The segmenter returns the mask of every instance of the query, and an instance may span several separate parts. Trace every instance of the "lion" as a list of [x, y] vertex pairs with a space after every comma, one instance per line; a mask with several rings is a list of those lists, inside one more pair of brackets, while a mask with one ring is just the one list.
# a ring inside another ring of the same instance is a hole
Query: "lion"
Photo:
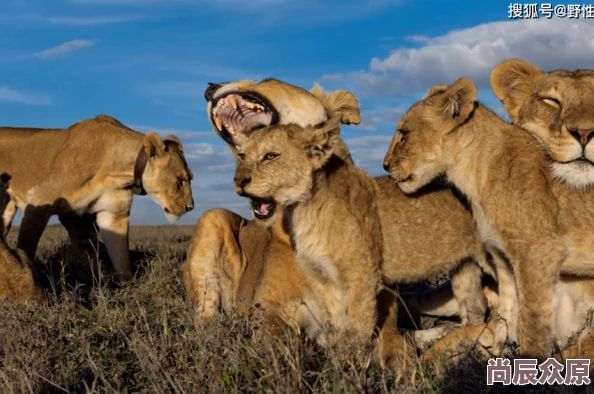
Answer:
[[481, 239], [492, 254], [500, 254], [508, 260], [513, 270], [512, 284], [501, 284], [501, 274], [505, 275], [505, 269], [497, 269], [499, 285], [499, 304], [509, 304], [516, 288], [519, 304], [517, 333], [521, 354], [543, 358], [551, 355], [555, 343], [561, 339], [555, 323], [556, 309], [555, 295], [560, 285], [560, 274], [576, 276], [591, 276], [590, 268], [594, 262], [594, 233], [590, 230], [594, 224], [594, 191], [577, 190], [555, 181], [546, 169], [548, 160], [539, 141], [513, 124], [506, 123], [490, 110], [478, 103], [476, 89], [472, 81], [463, 78], [450, 85], [438, 85], [432, 88], [427, 98], [413, 105], [401, 119], [384, 162], [400, 188], [404, 193], [413, 193], [442, 174], [468, 198]]
[[[19, 301], [41, 303], [45, 302], [44, 294], [35, 277], [31, 262], [23, 251], [19, 250], [12, 250], [7, 244], [2, 226], [4, 226], [0, 220], [0, 298], [10, 299], [15, 301]], [[10, 199], [8, 191], [11, 175], [5, 172], [0, 175], [0, 213], [3, 213]]]
[[[309, 289], [303, 273], [297, 264], [289, 237], [281, 224], [283, 208], [277, 204], [273, 211], [263, 215], [252, 210], [257, 220], [248, 221], [231, 212], [219, 209], [206, 212], [197, 223], [184, 266], [184, 282], [189, 296], [197, 312], [197, 322], [211, 317], [221, 309], [227, 312], [236, 307], [244, 313], [253, 306], [259, 306], [270, 314], [270, 320], [292, 322], [294, 326], [299, 326], [295, 312]], [[409, 259], [420, 263], [409, 265], [407, 274], [396, 270], [390, 273], [397, 280], [414, 281], [426, 278], [426, 271], [445, 270], [462, 262], [456, 274], [480, 270], [470, 259], [484, 259], [484, 252], [475, 234], [472, 216], [448, 189], [422, 193], [412, 198], [401, 193], [389, 177], [376, 178], [379, 190], [379, 210], [386, 219], [386, 227], [394, 232], [394, 241], [387, 246], [402, 262]], [[205, 94], [208, 101], [209, 115], [215, 131], [221, 135], [236, 155], [239, 146], [248, 139], [243, 131], [268, 125], [268, 119], [290, 119], [301, 122], [300, 126], [304, 127], [322, 124], [333, 114], [346, 124], [359, 122], [359, 108], [355, 97], [348, 93], [339, 91], [329, 94], [317, 86], [310, 92], [276, 80], [268, 79], [257, 84], [249, 81], [209, 86]], [[466, 321], [484, 321], [486, 302], [479, 283], [458, 281], [460, 304], [467, 306]], [[254, 107], [258, 104], [275, 116], [265, 117], [262, 125], [254, 121], [253, 117], [238, 126], [232, 124], [232, 116], [227, 122], [234, 134], [228, 133], [225, 123], [214, 119], [216, 114], [229, 114], [230, 108]], [[307, 103], [308, 110], [297, 116], [289, 111], [287, 100], [294, 100], [296, 109]], [[350, 162], [350, 155], [341, 139], [334, 153]], [[310, 110], [317, 103], [324, 110]], [[273, 103], [279, 97], [278, 106]]]
[[[94, 215], [113, 266], [119, 280], [124, 281], [132, 278], [128, 242], [129, 218], [133, 194], [147, 194], [162, 207], [169, 220], [175, 220], [192, 209], [194, 205], [190, 183], [193, 177], [183, 154], [183, 146], [176, 136], [168, 136], [163, 139], [153, 132], [142, 134], [132, 130], [113, 118], [105, 115], [100, 115], [92, 119], [83, 120], [65, 129], [36, 129], [0, 127], [0, 137], [4, 141], [0, 147], [0, 167], [12, 173], [13, 179], [8, 190], [11, 200], [4, 215], [4, 224], [8, 229], [18, 207], [24, 213], [18, 237], [17, 247], [25, 252], [30, 260], [34, 260], [39, 240], [51, 216], [56, 214], [72, 236], [82, 233], [81, 226], [88, 223], [85, 218]], [[34, 155], [35, 160], [25, 159]]]
[[238, 147], [238, 164], [233, 184], [238, 194], [250, 198], [256, 219], [273, 216], [276, 204], [284, 207], [283, 218], [297, 255], [297, 262], [304, 271], [312, 291], [305, 298], [299, 314], [303, 314], [308, 334], [313, 337], [319, 336], [318, 341], [323, 345], [347, 341], [361, 344], [373, 335], [376, 318], [376, 298], [382, 287], [381, 265], [384, 260], [381, 228], [377, 203], [377, 186], [372, 177], [333, 154], [341, 123], [338, 118], [331, 118], [321, 127], [302, 128], [293, 125], [262, 128], [247, 135], [247, 140]]
[[500, 62], [491, 73], [490, 81], [493, 91], [502, 103], [515, 125], [529, 132], [543, 145], [550, 160], [552, 176], [573, 188], [586, 189], [594, 187], [594, 115], [591, 110], [594, 105], [594, 70], [557, 70], [545, 73], [535, 66], [522, 60], [512, 59]]

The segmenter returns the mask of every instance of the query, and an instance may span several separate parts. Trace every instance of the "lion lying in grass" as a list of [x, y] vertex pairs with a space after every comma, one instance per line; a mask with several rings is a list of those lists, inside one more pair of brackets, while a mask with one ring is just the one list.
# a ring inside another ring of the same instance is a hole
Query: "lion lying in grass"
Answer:
[[[2, 226], [2, 222], [0, 220], [0, 298], [11, 299], [17, 301], [31, 301], [41, 303], [46, 302], [40, 286], [36, 281], [31, 262], [23, 251], [19, 250], [14, 251], [7, 244]], [[8, 192], [11, 176], [7, 173], [0, 174], [0, 214], [3, 213], [10, 199]]]
[[[283, 207], [277, 204], [274, 210], [260, 201], [251, 206], [258, 221], [248, 221], [231, 212], [219, 209], [206, 212], [198, 221], [184, 267], [184, 283], [197, 312], [198, 319], [209, 318], [219, 310], [230, 311], [236, 306], [243, 311], [249, 310], [250, 306], [258, 306], [265, 310], [270, 321], [286, 323], [299, 327], [301, 323], [296, 311], [307, 293], [311, 291], [301, 268], [297, 265], [288, 234], [282, 225]], [[391, 281], [416, 281], [428, 276], [427, 272], [446, 271], [458, 265], [458, 299], [468, 312], [462, 314], [466, 321], [484, 321], [486, 302], [479, 283], [463, 281], [467, 271], [472, 271], [474, 279], [481, 272], [471, 259], [484, 260], [484, 252], [474, 232], [474, 224], [470, 214], [449, 190], [420, 193], [413, 198], [406, 196], [397, 189], [389, 177], [375, 178], [379, 197], [378, 205], [380, 214], [385, 220], [385, 230], [391, 232], [391, 242], [386, 246], [396, 261], [408, 261], [406, 273], [394, 265], [391, 272], [385, 271]], [[209, 112], [215, 131], [223, 137], [235, 154], [243, 142], [250, 141], [246, 132], [275, 121], [301, 122], [302, 127], [324, 123], [333, 113], [344, 124], [359, 123], [359, 107], [353, 95], [340, 91], [329, 94], [316, 87], [311, 94], [302, 89], [274, 80], [266, 80], [257, 84], [247, 81], [209, 87], [205, 95], [209, 101]], [[344, 143], [339, 139], [335, 153], [345, 161], [352, 162]], [[252, 109], [245, 118], [230, 115], [235, 107], [244, 112], [244, 107]], [[229, 118], [225, 128], [225, 120], [215, 120], [215, 110]], [[236, 119], [243, 119], [245, 126]]]
[[[565, 286], [572, 281], [560, 283], [560, 275], [589, 275], [594, 261], [594, 235], [591, 230], [594, 224], [594, 191], [578, 191], [554, 181], [546, 168], [549, 162], [540, 145], [531, 135], [505, 122], [492, 112], [476, 102], [476, 90], [473, 83], [467, 79], [462, 79], [450, 86], [436, 85], [425, 100], [413, 105], [401, 120], [386, 159], [390, 164], [391, 174], [404, 192], [413, 193], [442, 173], [469, 198], [482, 240], [494, 254], [504, 254], [510, 261], [514, 273], [512, 283], [502, 283], [501, 277], [506, 275], [504, 267], [498, 267], [499, 287], [499, 304], [513, 305], [516, 286], [518, 290], [519, 308], [518, 316], [514, 316], [512, 307], [506, 309], [511, 315], [504, 316], [511, 334], [517, 333], [522, 354], [540, 357], [551, 356], [554, 344], [565, 345], [567, 333], [574, 333], [576, 326], [583, 328], [582, 313], [589, 305], [582, 307], [562, 300], [580, 299], [579, 292], [589, 296], [591, 283], [587, 278], [577, 286]], [[518, 330], [508, 326], [518, 318]]]

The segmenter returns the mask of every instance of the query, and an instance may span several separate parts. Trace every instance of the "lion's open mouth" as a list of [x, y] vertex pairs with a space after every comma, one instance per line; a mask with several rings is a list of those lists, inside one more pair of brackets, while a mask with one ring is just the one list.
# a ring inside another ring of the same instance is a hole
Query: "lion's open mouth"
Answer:
[[243, 132], [249, 127], [265, 127], [277, 122], [278, 118], [278, 114], [266, 99], [254, 93], [229, 93], [213, 102], [212, 117], [213, 123], [226, 139], [232, 140], [239, 134]]
[[264, 220], [272, 217], [275, 211], [276, 205], [276, 201], [271, 198], [260, 198], [250, 197], [251, 202], [251, 206], [254, 213], [254, 215], [257, 219]]

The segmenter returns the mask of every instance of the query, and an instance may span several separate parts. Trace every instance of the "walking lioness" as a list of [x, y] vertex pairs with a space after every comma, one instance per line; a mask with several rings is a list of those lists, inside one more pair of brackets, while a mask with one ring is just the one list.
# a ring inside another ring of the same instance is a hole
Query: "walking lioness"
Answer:
[[519, 298], [519, 319], [518, 334], [521, 353], [544, 358], [552, 353], [554, 343], [560, 339], [555, 324], [557, 303], [554, 298], [560, 285], [560, 274], [590, 275], [594, 261], [594, 191], [579, 191], [553, 180], [547, 168], [548, 161], [539, 142], [527, 133], [503, 121], [494, 113], [476, 102], [477, 94], [474, 84], [469, 79], [460, 79], [451, 86], [436, 85], [427, 98], [411, 107], [399, 124], [386, 159], [392, 175], [403, 191], [411, 194], [442, 173], [468, 197], [482, 239], [494, 253], [503, 253], [511, 263]]
[[132, 278], [128, 246], [129, 217], [133, 194], [148, 194], [160, 205], [170, 219], [176, 219], [194, 207], [190, 182], [193, 176], [184, 158], [182, 144], [174, 135], [162, 139], [155, 133], [141, 134], [130, 129], [109, 116], [100, 115], [95, 118], [81, 121], [65, 129], [33, 129], [0, 127], [0, 166], [14, 175], [9, 190], [11, 201], [4, 217], [5, 226], [9, 226], [18, 207], [24, 214], [20, 228], [17, 247], [24, 250], [30, 259], [34, 259], [39, 240], [51, 215], [58, 214], [70, 233], [77, 232], [78, 216], [85, 214], [97, 214], [97, 222], [114, 268], [120, 281]]

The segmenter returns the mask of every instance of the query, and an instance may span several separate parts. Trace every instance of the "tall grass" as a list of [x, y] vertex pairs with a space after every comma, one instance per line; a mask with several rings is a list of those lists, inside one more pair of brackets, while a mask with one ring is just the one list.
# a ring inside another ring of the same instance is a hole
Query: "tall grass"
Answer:
[[[50, 299], [47, 306], [27, 306], [0, 301], [0, 385], [2, 393], [93, 393], [140, 392], [155, 393], [256, 392], [290, 393], [299, 392], [333, 393], [342, 392], [472, 392], [485, 390], [483, 365], [469, 361], [451, 367], [439, 378], [434, 372], [414, 365], [406, 369], [382, 369], [371, 361], [371, 352], [363, 351], [355, 357], [347, 357], [338, 350], [325, 352], [296, 333], [287, 331], [281, 339], [263, 335], [258, 320], [233, 316], [220, 317], [200, 327], [195, 327], [193, 311], [186, 298], [180, 270], [192, 231], [190, 226], [135, 227], [131, 228], [131, 246], [136, 275], [134, 281], [121, 285], [116, 284], [110, 266], [71, 252], [65, 245], [66, 235], [60, 226], [49, 226], [42, 239], [36, 265]], [[9, 239], [13, 244], [16, 232], [14, 228]], [[99, 260], [104, 260], [104, 251], [98, 250]]]

